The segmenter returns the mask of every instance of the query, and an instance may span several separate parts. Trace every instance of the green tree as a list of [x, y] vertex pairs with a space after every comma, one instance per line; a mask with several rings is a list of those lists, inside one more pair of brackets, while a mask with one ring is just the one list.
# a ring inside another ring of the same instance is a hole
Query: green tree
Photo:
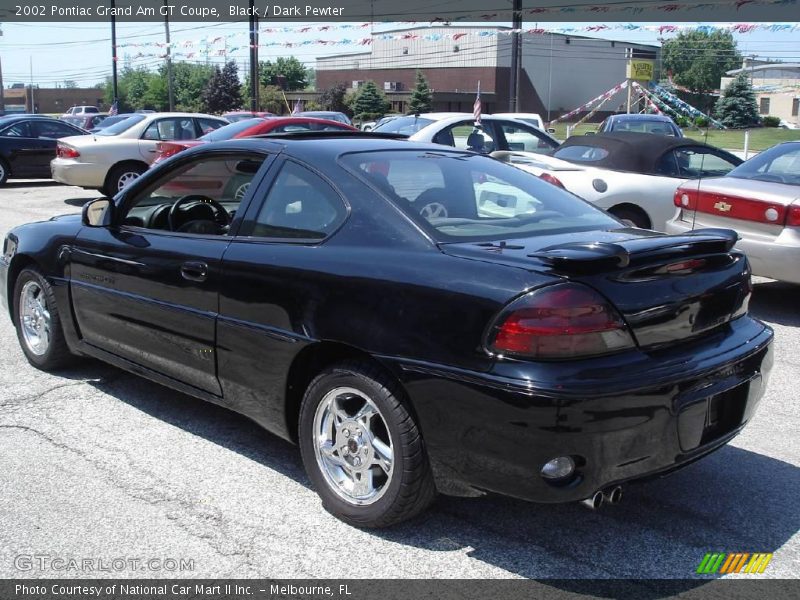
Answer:
[[238, 108], [242, 105], [241, 88], [238, 76], [238, 70], [234, 61], [228, 61], [221, 70], [217, 65], [203, 92], [203, 103], [205, 112], [220, 113]]
[[347, 84], [343, 82], [339, 82], [325, 89], [320, 92], [317, 102], [324, 110], [334, 111], [346, 113], [352, 116], [351, 110], [345, 101], [345, 99], [348, 89]]
[[673, 39], [666, 41], [662, 47], [662, 58], [664, 70], [672, 73], [673, 80], [676, 84], [689, 88], [692, 93], [686, 100], [707, 110], [713, 105], [713, 98], [707, 94], [718, 88], [722, 77], [728, 71], [741, 66], [741, 56], [731, 32], [718, 30], [711, 32], [696, 30], [681, 33]]
[[374, 81], [368, 80], [363, 85], [355, 97], [352, 107], [356, 119], [362, 121], [377, 119], [383, 116], [389, 108], [389, 103], [383, 94], [378, 89]]
[[305, 89], [309, 81], [309, 70], [294, 56], [288, 57], [278, 57], [275, 62], [269, 61], [259, 61], [259, 78], [262, 85], [272, 85], [281, 87], [285, 90], [290, 91], [301, 90]]
[[412, 92], [409, 108], [411, 112], [415, 114], [431, 112], [432, 104], [432, 93], [424, 75], [419, 69], [416, 72], [415, 86]]
[[[173, 67], [173, 79], [175, 106], [178, 111], [199, 112], [203, 110], [203, 93], [214, 72], [214, 66], [202, 64], [183, 62], [174, 62]], [[166, 65], [162, 65], [159, 70], [161, 78], [166, 82]]]
[[748, 76], [744, 73], [740, 73], [725, 89], [716, 106], [716, 113], [718, 118], [726, 127], [737, 128], [745, 128], [760, 124], [760, 120], [754, 92]]
[[261, 85], [259, 89], [259, 106], [261, 110], [278, 114], [285, 112], [286, 104], [282, 90], [279, 87], [270, 85], [265, 86]]
[[77, 88], [78, 86], [77, 82], [74, 80], [68, 80], [63, 80], [62, 84], [64, 88], [71, 89]]

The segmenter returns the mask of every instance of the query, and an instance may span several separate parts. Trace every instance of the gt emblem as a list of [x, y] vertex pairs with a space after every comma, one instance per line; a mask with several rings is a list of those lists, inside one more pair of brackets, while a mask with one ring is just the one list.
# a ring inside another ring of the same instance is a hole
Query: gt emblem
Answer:
[[725, 202], [721, 201], [714, 204], [713, 208], [721, 212], [727, 212], [731, 210], [732, 206], [732, 205]]

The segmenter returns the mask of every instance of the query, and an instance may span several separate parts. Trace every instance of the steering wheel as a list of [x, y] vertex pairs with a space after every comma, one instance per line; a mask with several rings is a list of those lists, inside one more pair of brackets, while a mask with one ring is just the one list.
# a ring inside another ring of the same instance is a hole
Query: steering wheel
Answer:
[[168, 214], [168, 223], [170, 231], [179, 231], [184, 227], [196, 219], [180, 224], [176, 229], [177, 217], [182, 206], [192, 202], [197, 202], [210, 207], [214, 213], [211, 219], [217, 225], [224, 227], [230, 224], [230, 216], [224, 207], [216, 200], [207, 196], [198, 194], [194, 194], [181, 197], [173, 203]]

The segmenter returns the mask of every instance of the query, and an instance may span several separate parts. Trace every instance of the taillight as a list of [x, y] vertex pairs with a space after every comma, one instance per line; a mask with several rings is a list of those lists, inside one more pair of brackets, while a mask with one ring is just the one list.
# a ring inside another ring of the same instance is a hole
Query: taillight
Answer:
[[563, 359], [603, 355], [635, 347], [635, 343], [620, 315], [601, 295], [590, 288], [577, 283], [565, 283], [546, 287], [527, 294], [513, 302], [500, 314], [489, 331], [487, 339], [487, 349], [494, 354], [539, 359]]
[[158, 142], [156, 145], [156, 149], [158, 153], [158, 159], [162, 160], [174, 155], [186, 149], [188, 147], [183, 144], [168, 142]]
[[61, 142], [58, 142], [56, 151], [57, 157], [62, 158], [76, 158], [80, 156], [79, 151], [73, 147]]
[[788, 226], [794, 226], [792, 227], [800, 226], [800, 205], [797, 200], [796, 202], [789, 206], [787, 212], [785, 225]]
[[693, 190], [678, 188], [674, 195], [674, 203], [676, 207], [688, 210], [695, 210], [697, 205], [697, 191]]
[[546, 181], [563, 189], [566, 189], [562, 182], [558, 178], [551, 174], [546, 172], [542, 172], [539, 176], [542, 180]]

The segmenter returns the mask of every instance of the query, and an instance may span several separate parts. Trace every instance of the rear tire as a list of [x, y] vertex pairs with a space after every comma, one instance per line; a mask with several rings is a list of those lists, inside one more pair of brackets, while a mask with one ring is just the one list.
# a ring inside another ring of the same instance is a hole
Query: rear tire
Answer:
[[109, 197], [115, 196], [123, 187], [137, 178], [147, 170], [145, 166], [138, 164], [129, 163], [116, 166], [112, 168], [107, 176], [106, 182], [103, 189], [103, 193]]
[[328, 367], [310, 383], [302, 402], [299, 423], [299, 442], [305, 468], [326, 510], [345, 522], [358, 527], [377, 528], [390, 526], [412, 518], [424, 511], [435, 499], [436, 491], [424, 444], [418, 428], [402, 399], [404, 395], [397, 384], [377, 369], [364, 362], [348, 362]]
[[652, 225], [649, 218], [644, 211], [625, 207], [615, 207], [608, 210], [610, 213], [630, 226], [645, 229], [651, 229]]
[[28, 361], [36, 368], [47, 371], [61, 368], [74, 361], [74, 355], [70, 352], [64, 337], [57, 305], [52, 287], [38, 270], [28, 267], [22, 270], [17, 278], [14, 289], [13, 306], [13, 319], [20, 345]]

